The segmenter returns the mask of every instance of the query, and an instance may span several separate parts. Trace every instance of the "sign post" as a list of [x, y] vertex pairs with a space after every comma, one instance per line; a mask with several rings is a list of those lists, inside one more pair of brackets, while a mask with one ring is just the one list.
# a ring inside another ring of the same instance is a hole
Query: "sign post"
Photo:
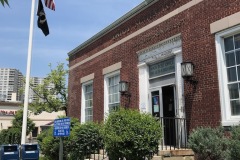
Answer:
[[67, 118], [55, 119], [54, 122], [53, 136], [56, 137], [60, 137], [60, 141], [59, 154], [59, 160], [63, 160], [63, 141], [62, 137], [66, 137], [70, 135], [70, 119], [69, 117]]

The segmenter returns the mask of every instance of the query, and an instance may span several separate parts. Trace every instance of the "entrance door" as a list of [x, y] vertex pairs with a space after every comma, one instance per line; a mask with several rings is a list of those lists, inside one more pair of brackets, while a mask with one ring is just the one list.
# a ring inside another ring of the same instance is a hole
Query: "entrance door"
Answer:
[[152, 115], [159, 119], [160, 117], [160, 102], [159, 91], [153, 91], [152, 93], [151, 91], [152, 101]]
[[175, 116], [175, 106], [174, 99], [175, 101], [174, 94], [174, 86], [172, 85], [168, 85], [170, 86], [166, 86], [162, 87], [162, 94], [163, 108], [163, 112], [162, 123], [164, 126], [164, 141], [165, 145], [176, 145], [176, 133]]
[[163, 127], [164, 140], [164, 144], [167, 145], [176, 145], [176, 134], [175, 109], [175, 95], [174, 91], [175, 89], [173, 85], [167, 85], [169, 86], [164, 86], [159, 88], [159, 89], [151, 91], [151, 100], [152, 108], [151, 106], [152, 111], [152, 115], [157, 118], [161, 120], [160, 121]]

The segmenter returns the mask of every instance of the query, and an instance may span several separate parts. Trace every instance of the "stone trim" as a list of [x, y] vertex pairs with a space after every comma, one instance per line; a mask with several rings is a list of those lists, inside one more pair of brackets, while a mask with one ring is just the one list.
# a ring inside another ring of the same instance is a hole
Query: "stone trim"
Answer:
[[221, 19], [210, 24], [210, 29], [212, 34], [220, 31], [234, 26], [240, 24], [240, 12], [238, 12], [236, 13]]
[[153, 45], [142, 50], [137, 52], [138, 56], [139, 62], [150, 62], [154, 60], [155, 59], [163, 59], [170, 56], [174, 55], [173, 50], [182, 46], [181, 35], [179, 34], [174, 36], [159, 42]]
[[105, 75], [114, 71], [121, 69], [122, 65], [122, 63], [120, 62], [117, 63], [103, 69], [103, 75]]
[[94, 79], [94, 73], [91, 74], [81, 78], [80, 81], [81, 84], [91, 80]]

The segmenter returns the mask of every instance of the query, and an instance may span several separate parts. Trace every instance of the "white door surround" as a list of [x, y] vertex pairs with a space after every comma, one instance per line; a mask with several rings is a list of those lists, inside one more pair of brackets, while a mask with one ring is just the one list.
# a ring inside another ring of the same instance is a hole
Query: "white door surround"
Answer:
[[[138, 56], [139, 64], [138, 62], [139, 74], [139, 110], [142, 112], [147, 112], [151, 113], [150, 93], [150, 92], [155, 89], [150, 87], [149, 78], [149, 65], [169, 59], [174, 58], [175, 66], [175, 77], [168, 80], [161, 85], [175, 85], [176, 99], [176, 117], [182, 118], [185, 117], [184, 110], [183, 84], [183, 80], [181, 76], [182, 51], [182, 46], [181, 35], [179, 34], [174, 36], [160, 42], [142, 50], [137, 52]], [[161, 86], [156, 86], [159, 87], [163, 87]]]

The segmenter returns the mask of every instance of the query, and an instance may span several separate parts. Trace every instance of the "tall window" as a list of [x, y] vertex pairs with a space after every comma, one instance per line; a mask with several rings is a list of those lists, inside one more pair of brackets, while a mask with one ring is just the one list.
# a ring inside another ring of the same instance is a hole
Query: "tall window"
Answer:
[[223, 126], [238, 125], [240, 120], [240, 26], [236, 26], [231, 28], [224, 30], [220, 32], [215, 35], [216, 41], [217, 60], [218, 64], [218, 71], [219, 89], [221, 109], [222, 124]]
[[93, 87], [92, 83], [85, 86], [85, 122], [90, 121], [94, 120], [93, 119]]
[[93, 85], [92, 81], [88, 81], [90, 82], [83, 83], [82, 86], [82, 97], [81, 114], [81, 122], [84, 122], [93, 121]]
[[104, 116], [105, 118], [109, 115], [107, 114], [115, 110], [118, 110], [120, 105], [120, 98], [119, 87], [120, 75], [120, 71], [118, 70], [114, 70], [116, 71], [113, 71], [104, 75]]
[[119, 88], [120, 75], [119, 74], [108, 78], [108, 100], [109, 112], [116, 110], [119, 108], [120, 99]]
[[230, 102], [231, 111], [231, 115], [234, 116], [240, 115], [240, 98], [239, 94], [240, 86], [240, 34], [238, 34], [225, 38], [224, 39], [224, 47], [226, 64], [227, 76], [228, 82], [228, 86]]

